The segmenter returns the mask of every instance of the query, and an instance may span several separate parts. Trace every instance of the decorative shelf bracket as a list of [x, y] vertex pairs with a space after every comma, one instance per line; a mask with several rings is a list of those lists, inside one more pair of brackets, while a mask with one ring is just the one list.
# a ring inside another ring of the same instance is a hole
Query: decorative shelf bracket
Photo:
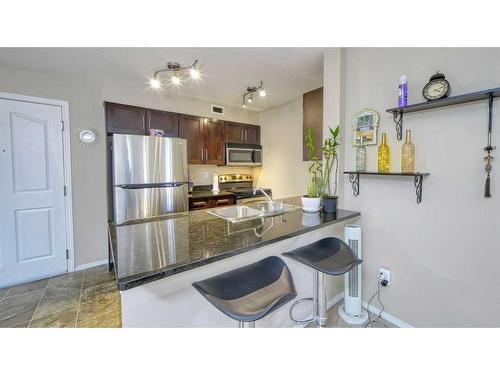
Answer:
[[423, 179], [423, 175], [416, 175], [414, 178], [414, 185], [416, 189], [416, 200], [417, 204], [421, 203], [422, 199], [422, 193]]
[[354, 196], [358, 196], [359, 194], [359, 174], [354, 173], [350, 173], [349, 176], [349, 180], [352, 186]]
[[403, 113], [402, 111], [394, 110], [393, 115], [393, 119], [395, 123], [396, 127], [396, 130], [397, 140], [402, 140], [403, 126]]
[[369, 172], [365, 172], [347, 171], [343, 173], [349, 175], [349, 182], [351, 183], [354, 196], [359, 196], [360, 186], [360, 175], [365, 175], [388, 176], [395, 176], [414, 177], [414, 184], [415, 188], [416, 200], [417, 204], [421, 203], [422, 199], [423, 179], [425, 176], [429, 176], [429, 173], [422, 173], [418, 172], [414, 173], [387, 173]]

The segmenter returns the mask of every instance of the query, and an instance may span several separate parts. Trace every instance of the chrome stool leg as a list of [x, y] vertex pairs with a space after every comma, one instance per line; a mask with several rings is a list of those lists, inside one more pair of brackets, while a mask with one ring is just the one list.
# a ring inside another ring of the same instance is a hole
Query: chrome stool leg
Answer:
[[[303, 325], [315, 322], [318, 326], [322, 327], [326, 325], [327, 318], [326, 307], [326, 276], [324, 273], [314, 270], [313, 293], [314, 298], [304, 298], [300, 299], [293, 303], [289, 310], [289, 314], [290, 318], [295, 324], [299, 325]], [[293, 310], [295, 306], [306, 301], [313, 301], [313, 317], [310, 319], [302, 320], [298, 320], [293, 317]]]
[[327, 321], [326, 304], [326, 275], [323, 273], [315, 270], [315, 281], [316, 286], [315, 295], [316, 302], [315, 311], [316, 324], [321, 327], [325, 326]]
[[255, 321], [249, 322], [247, 322], [239, 321], [239, 328], [255, 328]]

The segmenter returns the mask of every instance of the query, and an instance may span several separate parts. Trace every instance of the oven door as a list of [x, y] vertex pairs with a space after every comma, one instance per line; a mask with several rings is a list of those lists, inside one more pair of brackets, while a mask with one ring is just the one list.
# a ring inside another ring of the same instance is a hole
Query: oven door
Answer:
[[262, 149], [260, 145], [229, 144], [227, 144], [226, 149], [226, 165], [231, 166], [258, 166], [262, 165]]

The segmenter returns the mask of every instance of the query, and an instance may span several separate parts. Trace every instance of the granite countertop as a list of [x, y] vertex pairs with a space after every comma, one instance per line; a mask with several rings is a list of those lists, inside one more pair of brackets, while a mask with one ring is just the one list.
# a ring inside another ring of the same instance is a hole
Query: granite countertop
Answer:
[[[223, 219], [212, 215], [204, 210], [169, 215], [152, 220], [143, 220], [116, 226], [112, 223], [109, 224], [109, 232], [115, 266], [115, 271], [119, 289], [124, 290], [189, 270], [266, 245], [318, 229], [324, 226], [351, 219], [360, 216], [359, 212], [340, 210], [335, 214], [312, 214], [304, 213], [300, 210], [289, 212], [282, 215], [233, 224]], [[300, 197], [280, 199], [280, 201], [301, 206]]]
[[230, 196], [234, 196], [233, 192], [223, 190], [219, 190], [219, 192], [215, 193], [210, 190], [206, 191], [194, 191], [189, 193], [189, 198], [208, 198], [213, 197]]

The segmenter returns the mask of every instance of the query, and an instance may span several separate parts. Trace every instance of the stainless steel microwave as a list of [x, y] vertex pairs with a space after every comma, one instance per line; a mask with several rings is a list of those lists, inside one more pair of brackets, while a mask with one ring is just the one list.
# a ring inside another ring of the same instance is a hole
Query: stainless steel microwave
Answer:
[[226, 143], [226, 166], [262, 166], [262, 145], [241, 144], [231, 143]]

